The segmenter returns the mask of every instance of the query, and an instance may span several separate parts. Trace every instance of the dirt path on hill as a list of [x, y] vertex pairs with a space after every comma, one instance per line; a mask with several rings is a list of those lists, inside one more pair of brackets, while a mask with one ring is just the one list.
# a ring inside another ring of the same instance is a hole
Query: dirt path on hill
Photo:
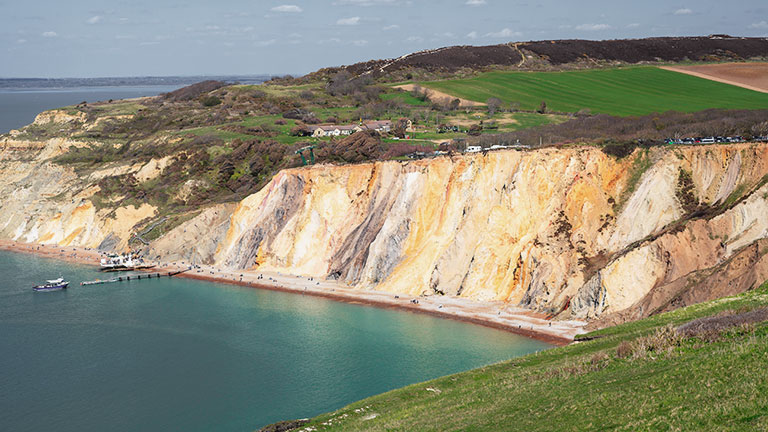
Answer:
[[723, 63], [721, 64], [714, 64], [683, 66], [664, 66], [660, 68], [662, 69], [687, 74], [693, 76], [740, 87], [764, 93], [768, 93], [768, 63]]
[[[466, 99], [458, 98], [449, 94], [421, 86], [422, 89], [426, 92], [429, 99], [433, 101], [438, 101], [446, 99], [451, 100], [455, 99], [459, 99], [460, 103], [459, 107], [474, 107], [485, 106], [485, 104], [479, 102], [471, 101]], [[417, 84], [405, 84], [403, 85], [395, 86], [394, 88], [402, 89], [408, 91], [413, 91]]]

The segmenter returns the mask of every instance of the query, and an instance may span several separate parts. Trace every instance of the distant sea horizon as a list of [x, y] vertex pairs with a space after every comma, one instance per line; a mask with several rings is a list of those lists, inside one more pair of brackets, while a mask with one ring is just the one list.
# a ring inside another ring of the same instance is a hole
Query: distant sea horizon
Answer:
[[90, 103], [112, 99], [116, 100], [130, 98], [154, 96], [205, 80], [218, 80], [231, 83], [258, 84], [270, 79], [271, 75], [236, 75], [232, 76], [179, 76], [157, 77], [115, 77], [93, 78], [0, 78], [0, 134], [4, 134], [32, 123], [36, 115], [43, 111], [79, 103], [84, 101]]

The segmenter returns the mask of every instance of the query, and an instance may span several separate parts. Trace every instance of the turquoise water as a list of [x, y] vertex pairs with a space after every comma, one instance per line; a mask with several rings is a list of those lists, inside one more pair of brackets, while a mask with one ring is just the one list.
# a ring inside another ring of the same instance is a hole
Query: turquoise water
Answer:
[[[28, 255], [0, 251], [0, 431], [249, 431], [278, 420], [306, 417], [333, 410], [359, 399], [405, 385], [507, 359], [549, 347], [544, 343], [488, 328], [418, 314], [346, 304], [313, 297], [181, 279], [148, 280], [82, 287], [78, 283], [100, 277], [96, 269]], [[30, 286], [60, 275], [73, 283], [68, 291], [35, 294]]]

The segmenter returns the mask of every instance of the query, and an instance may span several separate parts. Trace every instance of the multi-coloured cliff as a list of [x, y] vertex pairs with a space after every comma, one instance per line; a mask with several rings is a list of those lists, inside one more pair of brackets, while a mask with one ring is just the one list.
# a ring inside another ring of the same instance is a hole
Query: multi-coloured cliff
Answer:
[[670, 301], [685, 304], [751, 288], [768, 278], [768, 248], [760, 241], [768, 236], [768, 146], [753, 144], [639, 150], [620, 161], [593, 147], [494, 152], [483, 155], [448, 157], [409, 163], [387, 162], [340, 167], [328, 166], [282, 171], [265, 189], [241, 202], [234, 212], [225, 236], [219, 239], [212, 261], [231, 268], [252, 268], [337, 278], [361, 289], [373, 289], [412, 294], [455, 296], [487, 300], [501, 300], [533, 309], [582, 318], [598, 318], [621, 312], [641, 316], [670, 306]]
[[[768, 145], [747, 143], [686, 147], [657, 147], [637, 150], [621, 159], [590, 146], [524, 151], [509, 150], [406, 162], [390, 161], [341, 166], [323, 165], [281, 171], [260, 191], [238, 202], [207, 207], [143, 249], [150, 258], [179, 259], [237, 269], [253, 269], [337, 279], [362, 290], [374, 289], [414, 295], [446, 295], [481, 300], [500, 300], [564, 318], [624, 320], [754, 287], [768, 278]], [[130, 236], [158, 216], [158, 209], [147, 204], [113, 207], [98, 199], [98, 179], [113, 172], [131, 172], [143, 182], [162, 176], [168, 161], [153, 160], [145, 164], [112, 163], [83, 175], [49, 160], [72, 144], [63, 141], [27, 142], [7, 136], [0, 144], [0, 237], [21, 241], [111, 249], [127, 248]]]

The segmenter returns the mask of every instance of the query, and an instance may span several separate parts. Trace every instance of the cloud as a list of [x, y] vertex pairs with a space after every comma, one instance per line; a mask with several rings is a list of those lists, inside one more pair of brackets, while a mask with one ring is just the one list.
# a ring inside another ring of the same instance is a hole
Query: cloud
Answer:
[[487, 4], [486, 0], [467, 0], [465, 4], [471, 6], [478, 6], [485, 5]]
[[90, 24], [95, 24], [99, 22], [104, 18], [101, 16], [95, 15], [97, 16], [93, 16], [87, 20], [87, 23]]
[[399, 29], [400, 27], [399, 25], [395, 24], [391, 25], [389, 25], [382, 28], [382, 30], [386, 31]]
[[367, 6], [391, 5], [398, 4], [402, 1], [398, 0], [339, 0], [335, 2], [334, 1], [333, 5], [344, 5]]
[[276, 43], [277, 42], [276, 39], [268, 39], [270, 40], [259, 41], [254, 44], [257, 46], [264, 47], [272, 45]]
[[341, 43], [341, 39], [337, 38], [332, 38], [328, 39], [325, 39], [316, 41], [317, 44], [327, 44], [331, 43], [336, 44]]
[[406, 39], [406, 42], [422, 42], [424, 39], [421, 37], [415, 36], [411, 36]]
[[768, 29], [768, 21], [762, 21], [760, 22], [751, 24], [749, 27], [749, 28], [758, 29]]
[[58, 35], [56, 32], [52, 31], [47, 31], [43, 33], [42, 34], [43, 37], [52, 38], [58, 37]]
[[640, 24], [638, 23], [632, 23], [627, 25], [627, 28], [636, 28], [640, 27]]
[[361, 47], [367, 45], [369, 41], [365, 40], [356, 40], [352, 42], [353, 45]]
[[693, 12], [691, 9], [687, 8], [681, 8], [672, 13], [674, 14], [672, 15], [689, 15], [693, 13]]
[[470, 39], [474, 39], [478, 38], [478, 33], [476, 31], [472, 31], [465, 36]]
[[582, 24], [577, 26], [576, 25], [575, 29], [581, 31], [596, 31], [607, 30], [612, 28], [613, 27], [607, 24]]
[[497, 32], [486, 33], [487, 38], [488, 37], [499, 38], [509, 38], [522, 36], [521, 32], [514, 31], [508, 28], [505, 28]]
[[361, 19], [358, 15], [354, 17], [344, 18], [337, 20], [336, 24], [339, 25], [345, 25], [347, 26], [358, 25]]
[[302, 8], [296, 5], [279, 5], [281, 6], [277, 6], [270, 9], [272, 12], [289, 13], [298, 13], [303, 12]]
[[27, 42], [27, 40], [25, 39], [19, 39], [15, 42], [17, 42], [17, 44], [23, 44]]

